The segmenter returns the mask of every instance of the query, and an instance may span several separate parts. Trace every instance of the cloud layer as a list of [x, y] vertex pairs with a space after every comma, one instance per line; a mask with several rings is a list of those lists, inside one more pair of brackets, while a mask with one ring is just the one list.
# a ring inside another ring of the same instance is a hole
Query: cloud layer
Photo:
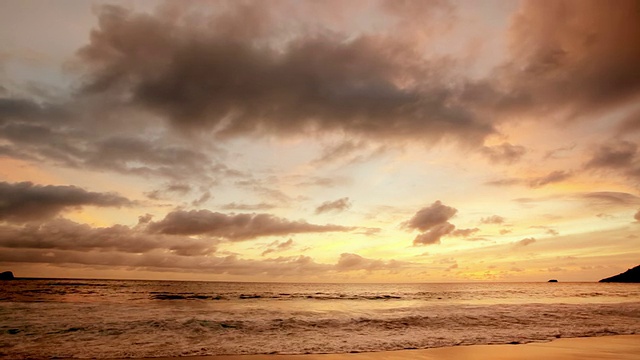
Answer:
[[19, 222], [50, 219], [66, 209], [78, 208], [82, 206], [114, 207], [131, 206], [133, 202], [117, 194], [109, 193], [90, 192], [74, 186], [37, 185], [30, 182], [12, 183], [0, 182], [0, 216], [0, 220]]
[[[420, 137], [435, 140], [448, 136], [479, 140], [493, 132], [492, 127], [459, 104], [459, 89], [453, 88], [443, 76], [447, 64], [423, 59], [411, 49], [384, 36], [371, 34], [353, 37], [337, 34], [303, 33], [284, 43], [269, 37], [271, 24], [267, 13], [252, 13], [264, 27], [254, 32], [246, 32], [237, 27], [245, 13], [233, 11], [210, 18], [214, 29], [201, 29], [185, 26], [186, 18], [135, 14], [116, 6], [103, 7], [99, 15], [99, 28], [92, 33], [90, 44], [80, 50], [79, 55], [90, 72], [84, 88], [85, 94], [106, 94], [125, 91], [131, 94], [124, 104], [147, 109], [169, 120], [173, 126], [184, 130], [209, 129], [221, 136], [236, 136], [260, 132], [284, 135], [320, 131], [341, 131], [375, 137]], [[261, 7], [257, 2], [249, 7]]]
[[204, 235], [228, 239], [234, 241], [240, 241], [265, 236], [278, 236], [302, 233], [340, 232], [353, 230], [353, 228], [336, 225], [317, 225], [308, 223], [304, 221], [292, 221], [267, 214], [226, 214], [204, 210], [197, 210], [185, 211], [179, 210], [168, 213], [163, 220], [149, 223], [148, 231], [152, 233], [176, 235]]

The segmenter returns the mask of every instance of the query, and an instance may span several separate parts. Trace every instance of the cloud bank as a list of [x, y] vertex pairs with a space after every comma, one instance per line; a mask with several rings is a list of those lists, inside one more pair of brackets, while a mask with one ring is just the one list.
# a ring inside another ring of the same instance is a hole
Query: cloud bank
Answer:
[[132, 206], [133, 202], [126, 198], [113, 193], [90, 192], [74, 186], [37, 185], [30, 182], [12, 183], [0, 182], [0, 220], [20, 222], [50, 219], [66, 209], [77, 208], [84, 206], [113, 207]]

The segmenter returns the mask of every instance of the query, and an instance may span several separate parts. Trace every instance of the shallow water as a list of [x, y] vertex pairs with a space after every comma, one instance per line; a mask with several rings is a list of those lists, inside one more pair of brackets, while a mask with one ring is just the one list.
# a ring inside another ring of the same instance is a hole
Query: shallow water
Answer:
[[457, 345], [544, 341], [554, 338], [640, 333], [640, 284], [568, 283], [396, 284], [311, 284], [74, 280], [51, 279], [47, 280], [18, 280], [0, 283], [0, 356], [8, 358], [90, 357], [97, 358], [274, 353], [329, 353], [389, 350]]

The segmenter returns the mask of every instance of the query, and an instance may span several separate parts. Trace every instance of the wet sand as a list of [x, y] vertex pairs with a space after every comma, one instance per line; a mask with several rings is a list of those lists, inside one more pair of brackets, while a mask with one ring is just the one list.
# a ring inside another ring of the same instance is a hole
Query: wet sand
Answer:
[[[240, 355], [202, 356], [186, 357], [190, 360], [409, 360], [413, 359], [432, 360], [546, 360], [640, 360], [640, 335], [619, 335], [613, 336], [560, 339], [551, 342], [510, 345], [479, 345], [448, 347], [419, 350], [408, 350], [362, 353], [336, 354], [284, 355]], [[154, 360], [174, 360], [186, 358], [154, 358]]]

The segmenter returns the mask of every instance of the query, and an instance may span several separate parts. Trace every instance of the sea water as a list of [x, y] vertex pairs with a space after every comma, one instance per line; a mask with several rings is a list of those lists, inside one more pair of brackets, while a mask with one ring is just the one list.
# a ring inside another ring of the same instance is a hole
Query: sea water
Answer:
[[287, 354], [359, 352], [437, 347], [458, 345], [524, 343], [558, 338], [640, 333], [640, 284], [584, 283], [362, 284], [308, 284], [97, 280], [35, 279], [0, 282], [0, 356], [9, 359], [66, 357], [89, 358], [106, 358], [279, 353]]

